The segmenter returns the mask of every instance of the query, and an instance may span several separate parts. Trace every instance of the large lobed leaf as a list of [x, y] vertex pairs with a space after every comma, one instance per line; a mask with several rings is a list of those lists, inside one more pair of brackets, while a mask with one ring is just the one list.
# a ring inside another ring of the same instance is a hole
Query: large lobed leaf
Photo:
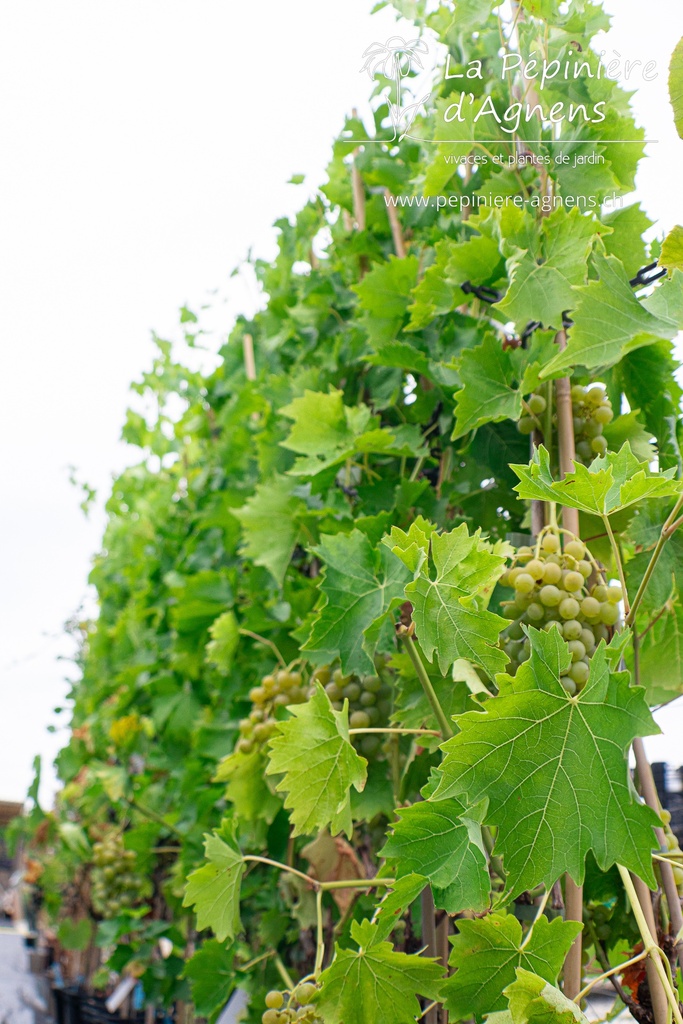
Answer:
[[351, 534], [323, 536], [316, 552], [325, 564], [320, 588], [323, 604], [314, 622], [310, 637], [301, 649], [327, 655], [330, 661], [339, 656], [344, 673], [373, 671], [374, 665], [366, 647], [372, 650], [385, 616], [403, 600], [403, 592], [410, 575], [402, 564], [392, 557], [384, 547], [374, 548], [368, 538], [356, 529]]
[[458, 922], [458, 934], [451, 940], [453, 947], [449, 961], [450, 966], [457, 968], [454, 975], [444, 985], [443, 993], [452, 1020], [460, 1020], [474, 1015], [479, 1021], [485, 1014], [503, 1010], [506, 1004], [504, 989], [515, 980], [515, 971], [521, 967], [538, 975], [547, 982], [555, 981], [568, 951], [582, 926], [577, 922], [565, 922], [558, 918], [551, 922], [543, 916], [537, 921], [529, 941], [523, 946], [522, 926], [513, 915], [493, 914], [479, 920], [462, 920]]
[[457, 913], [466, 909], [478, 911], [488, 907], [490, 881], [479, 823], [457, 797], [443, 800], [425, 800], [397, 810], [398, 820], [392, 824], [392, 831], [379, 855], [395, 862], [398, 877], [413, 874], [426, 877], [430, 881], [436, 906], [444, 909], [449, 913]]
[[294, 834], [314, 834], [329, 826], [334, 835], [344, 830], [350, 837], [353, 828], [350, 805], [350, 790], [352, 785], [360, 792], [364, 787], [367, 775], [367, 762], [357, 754], [349, 740], [348, 723], [348, 705], [341, 711], [335, 711], [321, 685], [317, 684], [316, 691], [307, 703], [291, 707], [292, 718], [278, 724], [278, 734], [270, 742], [270, 758], [266, 773], [284, 776], [277, 784], [277, 790], [286, 792], [285, 807], [290, 811]]
[[456, 719], [460, 732], [444, 744], [443, 776], [437, 795], [456, 795], [475, 803], [488, 798], [487, 822], [499, 828], [495, 850], [503, 855], [509, 893], [515, 895], [540, 883], [551, 885], [566, 871], [579, 883], [583, 880], [586, 854], [591, 850], [603, 871], [616, 862], [627, 866], [654, 887], [651, 853], [654, 839], [652, 829], [659, 819], [635, 794], [628, 771], [627, 751], [634, 737], [658, 733], [640, 687], [630, 687], [626, 673], [611, 673], [604, 642], [593, 656], [588, 683], [579, 694], [571, 698], [560, 684], [560, 673], [570, 665], [570, 653], [558, 632], [530, 630], [531, 656], [513, 678], [499, 675], [500, 695], [487, 701], [483, 711], [468, 712]]
[[358, 950], [342, 949], [337, 946], [334, 962], [320, 976], [321, 991], [316, 1002], [316, 1007], [327, 1024], [413, 1024], [420, 1011], [417, 995], [432, 999], [439, 998], [442, 981], [442, 969], [438, 961], [422, 956], [396, 952], [390, 943], [380, 939], [377, 925], [365, 920], [351, 924], [351, 936], [359, 945]]
[[536, 449], [530, 465], [512, 465], [511, 468], [521, 480], [515, 489], [521, 498], [555, 502], [591, 514], [603, 517], [611, 515], [651, 498], [664, 498], [679, 494], [683, 488], [683, 481], [673, 479], [674, 469], [653, 474], [647, 462], [641, 462], [634, 456], [628, 443], [624, 443], [619, 452], [610, 452], [597, 458], [587, 467], [575, 462], [575, 470], [558, 481], [554, 480], [550, 467], [549, 454], [543, 445]]
[[233, 822], [226, 822], [221, 829], [205, 836], [205, 849], [207, 862], [189, 875], [183, 905], [187, 907], [194, 906], [197, 919], [197, 927], [199, 931], [210, 927], [220, 942], [234, 938], [241, 929], [239, 906], [241, 880], [244, 872], [244, 860], [235, 840], [235, 826]]
[[[442, 674], [459, 658], [468, 660], [493, 675], [504, 668], [508, 658], [497, 646], [499, 635], [506, 621], [486, 608], [488, 597], [505, 566], [505, 553], [499, 553], [481, 539], [480, 530], [470, 536], [465, 523], [447, 534], [438, 534], [422, 520], [416, 520], [407, 533], [395, 527], [384, 541], [413, 572], [414, 580], [405, 587], [405, 594], [413, 606], [413, 619], [421, 648], [430, 663], [436, 653]], [[430, 550], [434, 568], [434, 576], [430, 574], [429, 560]]]

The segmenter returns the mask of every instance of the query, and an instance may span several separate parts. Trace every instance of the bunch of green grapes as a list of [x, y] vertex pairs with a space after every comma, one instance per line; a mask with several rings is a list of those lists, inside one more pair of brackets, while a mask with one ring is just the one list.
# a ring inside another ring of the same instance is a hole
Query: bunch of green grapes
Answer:
[[[589, 465], [595, 457], [606, 453], [609, 444], [603, 434], [604, 427], [612, 421], [614, 415], [610, 401], [603, 386], [599, 384], [587, 388], [580, 385], [574, 385], [571, 390], [573, 423], [577, 461]], [[539, 394], [532, 394], [524, 401], [525, 412], [518, 422], [518, 429], [521, 434], [529, 435], [536, 429], [543, 432], [544, 425], [541, 419], [547, 408], [546, 398]], [[556, 416], [552, 420], [556, 424]]]
[[253, 706], [249, 716], [241, 720], [239, 724], [240, 736], [236, 746], [237, 750], [245, 754], [251, 753], [255, 748], [264, 746], [275, 732], [277, 723], [275, 715], [276, 708], [306, 702], [307, 696], [302, 673], [288, 669], [283, 669], [263, 677], [260, 685], [250, 690], [249, 697]]
[[134, 851], [125, 849], [121, 832], [107, 832], [100, 841], [93, 843], [93, 858], [94, 866], [91, 873], [91, 898], [93, 907], [96, 912], [108, 919], [115, 917], [123, 910], [138, 904], [152, 895], [152, 887], [151, 882], [135, 871], [136, 855]]
[[322, 1024], [322, 1020], [317, 1014], [312, 1002], [317, 990], [316, 985], [310, 982], [300, 982], [291, 992], [274, 990], [267, 993], [265, 999], [266, 1009], [262, 1016], [262, 1024], [309, 1024]]
[[[334, 669], [330, 666], [319, 667], [313, 674], [312, 683], [320, 682], [324, 687], [334, 708], [341, 711], [345, 698], [349, 703], [349, 725], [351, 729], [383, 728], [388, 725], [392, 708], [391, 703], [392, 687], [377, 674], [362, 676], [353, 674], [344, 675], [339, 667]], [[375, 734], [354, 737], [354, 742], [363, 755], [371, 755], [377, 752], [382, 742], [382, 736]]]
[[573, 695], [582, 689], [588, 679], [590, 659], [601, 639], [609, 640], [611, 627], [616, 626], [620, 616], [619, 603], [623, 597], [621, 587], [607, 586], [601, 582], [589, 587], [588, 580], [594, 570], [585, 546], [579, 539], [571, 539], [562, 550], [559, 536], [553, 532], [546, 532], [539, 543], [537, 553], [530, 548], [519, 548], [514, 565], [501, 576], [501, 585], [514, 588], [514, 599], [503, 603], [504, 614], [512, 621], [501, 635], [501, 645], [510, 659], [509, 674], [515, 674], [519, 666], [530, 657], [529, 641], [522, 627], [530, 625], [543, 630], [556, 629], [567, 643], [573, 661], [560, 680], [566, 691]]

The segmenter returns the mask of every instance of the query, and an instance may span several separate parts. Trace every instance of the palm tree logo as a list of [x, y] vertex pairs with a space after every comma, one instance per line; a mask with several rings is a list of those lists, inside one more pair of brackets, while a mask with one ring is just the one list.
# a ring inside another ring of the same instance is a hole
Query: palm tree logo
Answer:
[[402, 106], [402, 80], [408, 76], [415, 67], [424, 68], [420, 55], [428, 54], [428, 47], [424, 40], [417, 38], [406, 41], [402, 36], [392, 36], [384, 43], [374, 42], [361, 54], [366, 60], [359, 72], [367, 71], [370, 78], [379, 73], [395, 83], [395, 103], [389, 96], [388, 103], [394, 133], [391, 141], [405, 138], [419, 109], [431, 97], [431, 91], [417, 101], [405, 107]]

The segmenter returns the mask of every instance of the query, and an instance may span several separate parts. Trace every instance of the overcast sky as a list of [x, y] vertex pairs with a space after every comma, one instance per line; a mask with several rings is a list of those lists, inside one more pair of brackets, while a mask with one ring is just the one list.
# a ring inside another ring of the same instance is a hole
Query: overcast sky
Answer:
[[[179, 305], [200, 306], [216, 288], [224, 297], [213, 316], [216, 349], [237, 312], [251, 307], [256, 298], [245, 286], [227, 284], [228, 274], [250, 248], [263, 257], [274, 253], [273, 219], [296, 210], [307, 192], [322, 181], [332, 139], [352, 105], [363, 110], [370, 83], [359, 71], [363, 49], [397, 31], [389, 10], [370, 18], [371, 0], [263, 0], [258, 4], [213, 0], [4, 0], [0, 6], [0, 291], [1, 424], [3, 489], [0, 504], [0, 799], [23, 799], [36, 752], [50, 762], [65, 735], [47, 733], [52, 708], [64, 700], [72, 646], [63, 634], [63, 624], [85, 601], [89, 563], [103, 532], [102, 506], [113, 474], [132, 458], [118, 440], [128, 400], [127, 387], [151, 363], [151, 329], [167, 337], [175, 333]], [[659, 61], [660, 77], [634, 97], [637, 115], [654, 144], [639, 176], [639, 197], [662, 231], [683, 220], [680, 174], [683, 144], [675, 135], [664, 83], [669, 54], [683, 31], [683, 7], [678, 0], [607, 0], [615, 25], [605, 44], [627, 58]], [[677, 705], [665, 715], [669, 737], [647, 741], [652, 758], [681, 759], [675, 733], [683, 729], [683, 710]], [[79, 511], [79, 496], [68, 481], [70, 465], [98, 491], [98, 504], [87, 522]], [[285, 184], [294, 172], [308, 175], [304, 189]], [[55, 785], [48, 774], [42, 793], [48, 799]]]

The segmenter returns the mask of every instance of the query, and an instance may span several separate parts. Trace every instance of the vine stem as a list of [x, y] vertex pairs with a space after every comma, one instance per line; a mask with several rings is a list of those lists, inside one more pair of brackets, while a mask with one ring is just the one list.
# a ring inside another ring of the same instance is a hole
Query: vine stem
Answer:
[[[674, 1017], [676, 1024], [683, 1024], [683, 1017], [667, 971], [664, 966], [663, 961], [664, 954], [658, 945], [649, 926], [644, 909], [638, 896], [634, 882], [628, 870], [619, 863], [617, 866], [633, 912], [643, 942], [644, 950], [657, 975]], [[656, 989], [650, 984], [653, 1007], [657, 1020], [656, 1003]]]
[[643, 596], [666, 542], [683, 521], [683, 519], [677, 518], [683, 506], [683, 495], [682, 493], [673, 509], [663, 526], [658, 540], [635, 596], [632, 607], [626, 616], [625, 624], [630, 627], [635, 621], [635, 617]]
[[609, 516], [605, 514], [601, 516], [603, 522], [609, 539], [616, 565], [623, 594], [624, 609], [626, 614], [626, 624], [629, 624], [630, 609], [623, 562], [619, 548], [609, 520]]
[[244, 855], [242, 859], [246, 862], [267, 865], [300, 878], [306, 882], [318, 893], [340, 889], [351, 888], [358, 888], [389, 887], [396, 884], [396, 878], [377, 877], [368, 879], [347, 879], [328, 881], [321, 881], [291, 866], [267, 857], [256, 855]]
[[416, 728], [375, 728], [369, 727], [367, 728], [361, 728], [349, 729], [349, 735], [368, 734], [410, 735], [418, 735], [441, 736], [441, 731]]
[[645, 950], [636, 956], [608, 970], [591, 980], [577, 995], [574, 1000], [579, 1005], [581, 1000], [598, 984], [614, 975], [623, 971], [630, 966], [643, 960], [648, 954]]
[[274, 957], [274, 962], [277, 969], [288, 990], [292, 991], [296, 987], [284, 964], [279, 955], [275, 952]]
[[238, 632], [241, 635], [247, 636], [269, 647], [273, 651], [277, 658], [283, 669], [287, 669], [287, 665], [282, 655], [274, 642], [267, 638], [246, 628], [239, 628]]
[[316, 931], [317, 938], [316, 945], [316, 952], [314, 970], [314, 974], [316, 981], [321, 972], [324, 959], [325, 948], [322, 900], [323, 891], [319, 888], [316, 894], [316, 922], [317, 926]]
[[528, 944], [532, 937], [534, 929], [540, 918], [544, 913], [548, 900], [551, 894], [551, 889], [547, 889], [543, 895], [540, 904], [539, 903], [536, 915], [530, 926], [528, 931], [520, 947], [520, 951], [524, 949]]
[[410, 633], [406, 628], [404, 632], [399, 632], [399, 636], [403, 643], [412, 662], [419, 680], [434, 712], [440, 727], [441, 734], [446, 738], [451, 738], [454, 732], [442, 708], [426, 670], [419, 651]]

